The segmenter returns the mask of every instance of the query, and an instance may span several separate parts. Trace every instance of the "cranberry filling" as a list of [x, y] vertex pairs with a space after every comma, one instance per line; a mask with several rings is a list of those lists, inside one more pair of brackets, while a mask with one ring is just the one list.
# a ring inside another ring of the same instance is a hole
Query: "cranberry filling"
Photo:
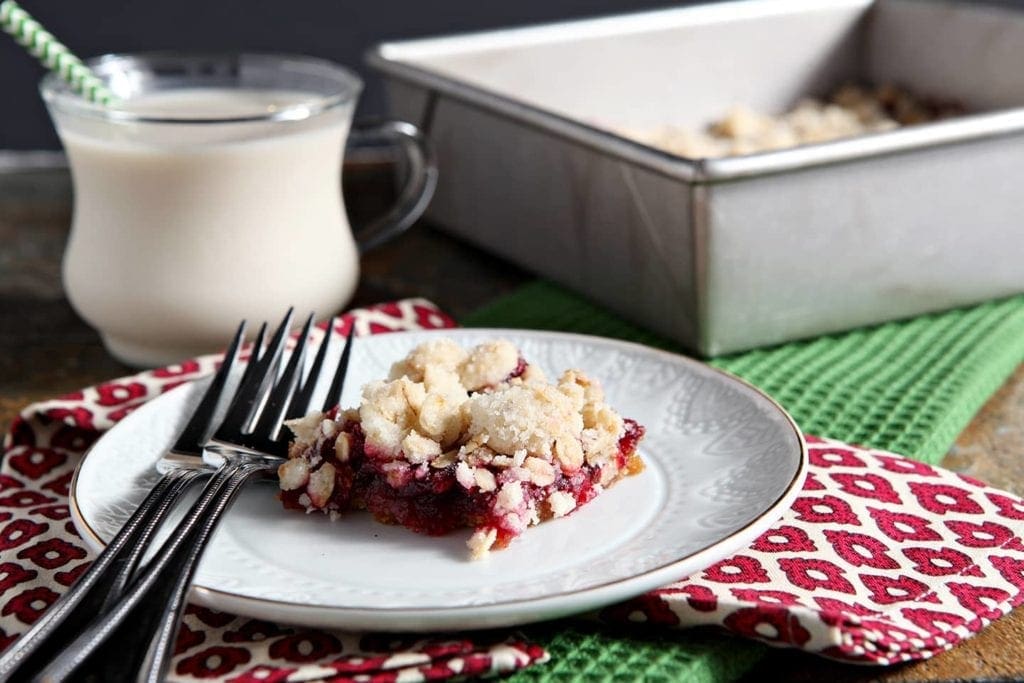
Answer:
[[[390, 459], [368, 451], [360, 424], [346, 421], [341, 428], [349, 440], [349, 459], [343, 463], [337, 458], [333, 439], [324, 439], [316, 445], [321, 461], [314, 471], [329, 461], [335, 468], [335, 487], [324, 508], [339, 513], [349, 509], [366, 509], [381, 523], [396, 524], [427, 535], [442, 535], [459, 528], [493, 528], [497, 530], [496, 548], [505, 547], [519, 533], [508, 527], [502, 515], [493, 513], [495, 493], [464, 489], [456, 480], [454, 465], [428, 469], [397, 483], [389, 480], [384, 466]], [[567, 475], [558, 471], [554, 482], [546, 487], [527, 486], [523, 495], [540, 504], [555, 489], [572, 495], [577, 508], [594, 499], [599, 493], [600, 468], [585, 464], [579, 471]], [[618, 443], [617, 465], [632, 475], [644, 467], [636, 452], [637, 445], [644, 434], [644, 428], [631, 419], [625, 419], [625, 432]], [[301, 490], [282, 491], [280, 496], [285, 508], [305, 510]], [[552, 512], [544, 505], [538, 505], [542, 519], [551, 518]]]

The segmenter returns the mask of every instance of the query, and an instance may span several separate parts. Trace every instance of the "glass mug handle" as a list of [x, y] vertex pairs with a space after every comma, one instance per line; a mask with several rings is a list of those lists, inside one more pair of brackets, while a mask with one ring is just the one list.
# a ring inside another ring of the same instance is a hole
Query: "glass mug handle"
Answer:
[[356, 242], [360, 253], [366, 253], [405, 231], [421, 216], [432, 198], [437, 180], [437, 168], [431, 148], [417, 127], [410, 123], [402, 121], [367, 122], [355, 122], [349, 135], [349, 146], [366, 146], [385, 142], [399, 145], [405, 155], [408, 169], [407, 178], [394, 206], [386, 213], [363, 227], [354, 230]]

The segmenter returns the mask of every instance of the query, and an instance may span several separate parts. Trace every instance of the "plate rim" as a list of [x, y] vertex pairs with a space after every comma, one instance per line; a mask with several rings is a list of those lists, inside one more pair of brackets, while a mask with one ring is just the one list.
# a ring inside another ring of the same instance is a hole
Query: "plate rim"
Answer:
[[[784, 491], [759, 515], [723, 538], [675, 560], [624, 578], [614, 579], [596, 585], [527, 599], [448, 607], [343, 607], [241, 595], [230, 591], [192, 584], [189, 598], [202, 605], [244, 616], [307, 626], [388, 631], [373, 617], [405, 615], [406, 621], [390, 630], [425, 631], [453, 626], [459, 628], [486, 628], [533, 623], [537, 618], [509, 619], [501, 617], [534, 609], [535, 614], [550, 613], [573, 614], [641, 594], [664, 584], [663, 574], [673, 573], [676, 580], [701, 570], [747, 545], [779, 519], [802, 488], [809, 466], [808, 448], [803, 433], [791, 415], [769, 394], [746, 380], [726, 370], [684, 355], [633, 341], [562, 331], [507, 328], [461, 327], [388, 332], [383, 334], [440, 336], [470, 332], [485, 335], [527, 335], [629, 348], [659, 356], [721, 376], [728, 382], [736, 382], [765, 400], [784, 420], [795, 437], [799, 450], [797, 467]], [[107, 545], [84, 517], [78, 502], [79, 475], [101, 439], [123, 423], [117, 423], [105, 432], [84, 452], [75, 468], [68, 494], [68, 503], [73, 523], [85, 542], [97, 553]], [[143, 404], [140, 408], [173, 393], [186, 390], [210, 375], [206, 374], [181, 384]], [[481, 614], [477, 619], [465, 619], [466, 615]], [[575, 600], [582, 608], [567, 605]], [[367, 338], [379, 335], [359, 335]]]

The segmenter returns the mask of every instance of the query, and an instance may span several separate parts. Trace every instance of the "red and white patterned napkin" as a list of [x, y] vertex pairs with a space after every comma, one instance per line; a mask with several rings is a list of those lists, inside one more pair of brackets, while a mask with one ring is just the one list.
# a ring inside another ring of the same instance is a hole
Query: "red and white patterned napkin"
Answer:
[[[603, 619], [678, 627], [712, 625], [775, 645], [799, 648], [838, 659], [881, 664], [928, 657], [973, 634], [1020, 602], [1024, 592], [1024, 501], [970, 479], [895, 455], [809, 437], [811, 468], [803, 493], [779, 523], [746, 550], [694, 576], [601, 612]], [[217, 359], [206, 357], [97, 386], [28, 407], [10, 428], [0, 466], [0, 651], [10, 645], [84, 570], [92, 556], [70, 522], [67, 499], [72, 473], [81, 455], [101, 433], [143, 403], [181, 383], [211, 372]], [[433, 637], [342, 633], [287, 627], [191, 606], [185, 616], [171, 673], [173, 680], [287, 681], [434, 680], [513, 671], [548, 659], [545, 650], [510, 631]], [[333, 332], [344, 335], [353, 324], [358, 334], [451, 327], [455, 323], [428, 301], [410, 300], [350, 312]]]
[[[219, 358], [210, 356], [103, 384], [28, 407], [13, 424], [5, 442], [0, 472], [0, 651], [10, 645], [86, 569], [92, 554], [73, 528], [68, 507], [69, 486], [77, 461], [99, 435], [140, 405], [186, 381], [212, 372]], [[286, 681], [423, 681], [512, 671], [547, 658], [546, 651], [512, 632], [432, 637], [386, 634], [354, 634], [287, 627], [189, 605], [180, 630], [170, 678], [177, 681], [220, 679], [248, 683]], [[408, 330], [454, 327], [454, 322], [428, 301], [416, 299], [351, 311], [333, 331], [343, 336], [353, 324], [358, 335]]]
[[605, 610], [601, 615], [611, 621], [644, 622], [673, 627], [716, 625], [772, 645], [800, 648], [835, 659], [873, 664], [890, 664], [929, 657], [973, 635], [1024, 599], [1024, 500], [989, 487], [972, 478], [886, 452], [854, 447], [838, 441], [808, 437], [810, 469], [803, 491], [779, 522], [746, 550], [684, 580]]

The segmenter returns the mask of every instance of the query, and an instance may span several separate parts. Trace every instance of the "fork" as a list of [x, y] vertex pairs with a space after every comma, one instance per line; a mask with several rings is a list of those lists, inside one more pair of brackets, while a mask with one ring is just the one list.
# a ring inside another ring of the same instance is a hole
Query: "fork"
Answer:
[[225, 353], [220, 367], [214, 375], [202, 398], [169, 452], [163, 456], [162, 477], [111, 541], [69, 591], [44, 614], [0, 659], [0, 681], [19, 680], [40, 667], [54, 647], [67, 640], [122, 593], [139, 565], [146, 547], [181, 495], [193, 482], [213, 471], [202, 459], [203, 447], [212, 436], [216, 411], [221, 402], [244, 335], [245, 322], [239, 326]]
[[[304, 381], [299, 382], [309, 334], [300, 337], [283, 372], [275, 380], [286, 342], [284, 335], [277, 334], [262, 354], [255, 347], [249, 369], [243, 378], [229, 410], [206, 448], [223, 460], [195, 504], [148, 565], [111, 609], [93, 622], [41, 672], [39, 680], [60, 681], [89, 671], [101, 680], [135, 680], [160, 681], [170, 662], [179, 621], [198, 562], [220, 519], [246, 483], [257, 477], [273, 477], [287, 453], [288, 438], [281, 426], [285, 420], [307, 414], [321, 371], [331, 335], [326, 335]], [[351, 329], [322, 406], [326, 412], [340, 401], [351, 348]]]

